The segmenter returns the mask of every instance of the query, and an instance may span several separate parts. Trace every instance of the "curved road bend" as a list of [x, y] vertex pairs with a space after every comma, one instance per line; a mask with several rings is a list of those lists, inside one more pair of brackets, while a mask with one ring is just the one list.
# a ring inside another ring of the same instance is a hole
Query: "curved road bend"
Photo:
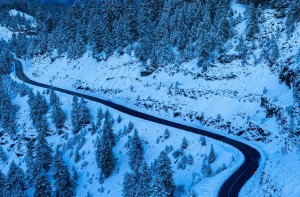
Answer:
[[97, 102], [112, 108], [129, 115], [160, 124], [168, 126], [187, 131], [193, 133], [203, 135], [228, 144], [236, 148], [241, 151], [245, 158], [244, 162], [224, 183], [221, 187], [218, 196], [221, 197], [233, 197], [238, 196], [239, 193], [244, 184], [247, 182], [258, 168], [260, 159], [261, 158], [260, 154], [257, 150], [250, 146], [241, 142], [231, 139], [221, 135], [217, 134], [201, 129], [174, 122], [167, 120], [134, 110], [118, 104], [105, 100], [91, 96], [60, 88], [44, 84], [34, 81], [30, 79], [24, 74], [21, 61], [15, 59], [15, 66], [16, 76], [21, 80], [29, 84], [41, 87], [50, 89], [71, 95], [75, 95], [92, 101]]

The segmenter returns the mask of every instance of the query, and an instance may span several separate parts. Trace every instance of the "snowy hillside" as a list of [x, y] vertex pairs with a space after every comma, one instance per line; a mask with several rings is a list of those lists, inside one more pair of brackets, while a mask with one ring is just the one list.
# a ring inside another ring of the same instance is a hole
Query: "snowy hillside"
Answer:
[[9, 11], [9, 15], [13, 17], [18, 16], [20, 16], [24, 18], [29, 22], [30, 22], [31, 26], [35, 27], [36, 25], [36, 19], [34, 17], [23, 12], [21, 12], [17, 10], [13, 10], [15, 9]]
[[[210, 139], [207, 139], [205, 147], [201, 145], [201, 136], [193, 134], [184, 133], [180, 130], [165, 127], [125, 115], [105, 107], [97, 103], [89, 102], [88, 106], [91, 111], [92, 116], [96, 119], [97, 115], [97, 111], [101, 108], [103, 112], [109, 109], [114, 121], [113, 131], [117, 137], [117, 144], [114, 149], [117, 159], [117, 163], [112, 177], [107, 179], [101, 184], [99, 184], [99, 176], [100, 172], [95, 161], [96, 139], [99, 135], [100, 130], [95, 134], [91, 134], [91, 124], [75, 136], [74, 136], [69, 128], [72, 128], [70, 116], [71, 110], [72, 97], [64, 94], [58, 94], [60, 100], [63, 105], [62, 108], [68, 115], [67, 121], [63, 130], [59, 132], [54, 131], [56, 130], [50, 119], [48, 121], [52, 135], [46, 139], [51, 147], [63, 146], [65, 160], [70, 170], [74, 167], [78, 174], [77, 186], [76, 190], [77, 196], [87, 195], [87, 193], [93, 196], [121, 196], [122, 184], [124, 173], [132, 171], [128, 165], [128, 160], [126, 144], [135, 129], [139, 132], [145, 152], [144, 155], [146, 161], [149, 165], [157, 158], [160, 151], [169, 149], [169, 155], [171, 159], [174, 173], [174, 178], [176, 185], [185, 187], [182, 192], [191, 190], [195, 191], [197, 195], [214, 196], [218, 193], [216, 189], [220, 187], [224, 179], [232, 173], [243, 159], [242, 155], [233, 148]], [[18, 164], [22, 164], [21, 167], [26, 170], [25, 162], [28, 140], [37, 137], [37, 133], [29, 118], [29, 108], [27, 103], [28, 97], [23, 97], [17, 96], [13, 103], [21, 107], [17, 117], [17, 124], [19, 129], [18, 136], [18, 141], [11, 140], [8, 135], [2, 136], [1, 141], [2, 147], [9, 159], [2, 164], [1, 170], [7, 174], [11, 161], [15, 161]], [[212, 143], [216, 154], [216, 160], [211, 167], [214, 174], [225, 165], [227, 169], [212, 177], [205, 178], [201, 174], [201, 169], [204, 157], [209, 153]], [[178, 168], [182, 155], [176, 158], [172, 155], [176, 150], [180, 150], [181, 143], [184, 137], [187, 139], [188, 145], [184, 152], [188, 156], [193, 156], [193, 162], [190, 166], [188, 163], [184, 170]], [[129, 130], [130, 121], [135, 126], [130, 130], [127, 136], [120, 133], [125, 132], [127, 127]], [[49, 95], [45, 90], [33, 87], [42, 92], [49, 100]], [[79, 151], [80, 158], [77, 162], [75, 158], [76, 151]], [[165, 131], [167, 128], [170, 132], [169, 137], [165, 138]], [[32, 195], [32, 191], [30, 189], [27, 194]], [[121, 117], [120, 122], [116, 120]], [[51, 112], [47, 116], [51, 117]], [[64, 135], [59, 134], [64, 132]]]
[[[7, 24], [4, 25], [0, 24], [0, 40], [4, 39], [2, 40], [8, 41], [11, 39], [14, 32], [17, 33], [30, 33], [29, 31], [30, 29], [33, 33], [33, 29], [31, 28], [35, 28], [37, 25], [36, 19], [32, 16], [27, 14], [13, 9], [8, 12], [9, 16], [15, 20], [14, 22], [17, 22], [17, 24], [13, 23], [14, 25], [15, 26], [11, 26]], [[24, 20], [24, 21], [21, 20], [25, 19]], [[27, 25], [28, 22], [28, 27]]]
[[[219, 59], [213, 62], [213, 66], [204, 73], [197, 65], [197, 61], [191, 61], [184, 63], [179, 67], [171, 64], [162, 68], [158, 68], [154, 73], [146, 77], [141, 77], [141, 63], [131, 54], [119, 55], [115, 54], [104, 61], [97, 62], [89, 52], [82, 57], [72, 61], [65, 56], [55, 57], [40, 57], [27, 62], [26, 72], [32, 79], [49, 84], [74, 90], [82, 91], [90, 94], [137, 106], [150, 112], [176, 119], [190, 122], [194, 125], [214, 127], [225, 132], [232, 133], [250, 141], [257, 141], [257, 146], [261, 147], [269, 157], [269, 160], [278, 160], [275, 155], [280, 154], [283, 149], [290, 149], [285, 146], [294, 146], [284, 138], [289, 134], [284, 132], [284, 126], [275, 117], [267, 118], [266, 110], [261, 104], [261, 98], [266, 97], [272, 104], [280, 107], [283, 111], [284, 119], [290, 120], [286, 109], [294, 104], [293, 90], [279, 80], [278, 68], [270, 66], [266, 60], [259, 59], [263, 49], [259, 47], [252, 50], [250, 57], [246, 60], [247, 66], [238, 59], [234, 59], [234, 55], [239, 55], [234, 49], [238, 42], [239, 33], [227, 43], [231, 49]], [[261, 38], [271, 35], [276, 35], [280, 54], [278, 62], [283, 62], [287, 59], [296, 55], [299, 49], [300, 24], [296, 23], [296, 29], [291, 37], [287, 37], [283, 27], [285, 19], [277, 19], [275, 10], [265, 9], [261, 15]], [[237, 16], [245, 11], [245, 6], [240, 4], [231, 5]], [[267, 163], [265, 175], [260, 178], [264, 180], [266, 176], [271, 176], [277, 183], [276, 172], [268, 171], [269, 167]], [[245, 29], [246, 22], [243, 21], [234, 28], [238, 32], [242, 33]], [[276, 185], [283, 193], [287, 193], [284, 188], [291, 187], [284, 184]], [[278, 159], [282, 162], [285, 157]], [[299, 157], [296, 153], [295, 157]]]
[[[0, 196], [97, 196], [152, 197], [161, 196], [172, 197], [217, 196], [221, 186], [239, 167], [245, 159], [241, 152], [225, 143], [198, 135], [158, 124], [127, 115], [95, 102], [25, 84], [21, 80], [14, 57], [22, 62], [25, 75], [34, 81], [104, 99], [141, 112], [222, 135], [249, 145], [260, 152], [259, 168], [250, 172], [259, 159], [252, 157], [244, 174], [253, 175], [240, 191], [240, 196], [279, 196], [298, 197], [300, 190], [300, 152], [300, 0], [261, 1], [253, 0], [240, 0], [182, 1], [174, 0], [108, 1], [100, 0], [78, 1], [71, 6], [40, 1], [25, 0], [0, 3], [0, 130]], [[67, 4], [74, 1], [58, 0]]]

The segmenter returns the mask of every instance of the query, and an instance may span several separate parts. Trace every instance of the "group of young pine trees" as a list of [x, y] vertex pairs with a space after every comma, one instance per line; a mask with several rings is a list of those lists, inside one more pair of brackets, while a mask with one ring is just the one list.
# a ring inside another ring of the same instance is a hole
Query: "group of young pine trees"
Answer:
[[174, 182], [171, 161], [165, 151], [163, 151], [159, 154], [158, 158], [154, 160], [150, 168], [144, 160], [144, 150], [141, 138], [139, 137], [137, 129], [135, 130], [133, 136], [128, 140], [127, 145], [128, 149], [129, 165], [132, 171], [133, 172], [126, 172], [124, 176], [123, 183], [123, 187], [122, 194], [124, 197], [139, 196], [143, 197], [152, 196], [173, 196], [176, 187]]

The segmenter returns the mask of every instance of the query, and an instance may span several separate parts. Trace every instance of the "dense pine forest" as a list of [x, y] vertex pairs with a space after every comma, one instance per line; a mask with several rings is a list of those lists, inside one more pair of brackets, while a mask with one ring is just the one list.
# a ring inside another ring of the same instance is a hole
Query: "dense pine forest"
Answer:
[[[134, 54], [140, 61], [144, 62], [144, 66], [152, 68], [162, 67], [168, 64], [174, 64], [179, 66], [183, 63], [196, 58], [199, 66], [205, 71], [216, 58], [220, 58], [227, 48], [226, 41], [234, 35], [233, 27], [243, 20], [241, 16], [233, 18], [234, 14], [231, 9], [229, 0], [208, 1], [198, 0], [141, 1], [119, 0], [111, 1], [91, 0], [80, 2], [75, 2], [70, 8], [63, 4], [42, 4], [38, 2], [19, 0], [8, 3], [2, 3], [0, 21], [5, 26], [15, 30], [25, 32], [25, 34], [14, 34], [8, 46], [20, 57], [30, 58], [40, 55], [51, 55], [55, 57], [66, 52], [69, 59], [79, 58], [90, 49], [94, 58], [100, 61], [106, 59], [114, 53], [134, 52]], [[246, 59], [249, 48], [255, 48], [257, 44], [266, 48], [266, 54], [261, 54], [273, 64], [278, 64], [278, 51], [275, 38], [273, 37], [259, 39], [259, 43], [255, 43], [259, 32], [259, 23], [258, 18], [262, 10], [266, 8], [273, 8], [279, 10], [277, 17], [287, 17], [286, 24], [287, 31], [291, 33], [294, 31], [294, 24], [300, 20], [300, 8], [299, 1], [240, 1], [239, 2], [251, 4], [246, 14], [248, 24], [245, 35], [241, 35], [236, 50], [240, 52], [237, 58]], [[13, 8], [18, 9], [34, 16], [38, 22], [34, 28], [29, 25], [30, 21], [25, 20], [23, 16], [13, 17], [8, 15], [5, 11]], [[297, 73], [289, 73], [292, 79], [282, 78], [288, 82], [299, 77]], [[26, 32], [36, 35], [27, 37]], [[299, 84], [295, 83], [296, 89], [300, 89]], [[250, 46], [244, 43], [251, 42]]]

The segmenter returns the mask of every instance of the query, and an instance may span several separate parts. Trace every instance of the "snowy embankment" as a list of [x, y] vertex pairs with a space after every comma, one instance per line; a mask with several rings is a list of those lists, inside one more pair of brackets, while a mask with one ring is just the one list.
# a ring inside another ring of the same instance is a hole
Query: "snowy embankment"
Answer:
[[[149, 165], [159, 154], [167, 146], [172, 146], [173, 150], [169, 155], [171, 159], [174, 173], [174, 177], [176, 185], [183, 185], [186, 190], [194, 190], [200, 196], [217, 196], [218, 190], [226, 178], [230, 176], [238, 167], [243, 162], [243, 158], [242, 154], [230, 146], [207, 138], [207, 145], [202, 147], [201, 143], [200, 136], [150, 122], [126, 115], [112, 109], [108, 109], [116, 121], [119, 114], [123, 120], [119, 123], [115, 121], [113, 129], [116, 135], [126, 127], [130, 122], [132, 122], [142, 138], [145, 151], [145, 160]], [[81, 159], [77, 164], [74, 160], [74, 149], [67, 149], [64, 155], [65, 159], [68, 163], [70, 169], [74, 166], [79, 174], [79, 178], [77, 182], [77, 196], [85, 195], [87, 191], [94, 196], [121, 196], [122, 184], [124, 173], [131, 171], [128, 162], [127, 150], [124, 146], [133, 132], [120, 138], [117, 142], [114, 152], [118, 160], [116, 169], [111, 177], [105, 180], [103, 184], [99, 184], [99, 177], [100, 171], [95, 160], [95, 142], [98, 135], [92, 135], [87, 128], [82, 131], [78, 134], [84, 137], [86, 141], [80, 151]], [[51, 147], [61, 146], [68, 143], [74, 136], [71, 131], [71, 121], [69, 115], [71, 111], [72, 96], [58, 93], [60, 100], [63, 105], [63, 109], [68, 115], [68, 119], [64, 131], [68, 134], [62, 136], [57, 133], [47, 138]], [[18, 126], [24, 138], [31, 138], [37, 134], [32, 125], [29, 115], [29, 108], [27, 102], [27, 96], [23, 97], [18, 96], [13, 102], [20, 107], [18, 115]], [[212, 163], [212, 169], [215, 173], [224, 163], [227, 169], [219, 173], [212, 177], [203, 178], [201, 174], [201, 169], [204, 157], [204, 155], [209, 153], [212, 143], [216, 153], [216, 161]], [[185, 154], [194, 156], [194, 165], [187, 165], [186, 170], [177, 169], [177, 165], [180, 160], [180, 157], [176, 159], [171, 154], [180, 148], [182, 140], [185, 137], [188, 141], [188, 147], [184, 150]], [[17, 145], [10, 149], [9, 161], [14, 160], [17, 163], [21, 163], [24, 170], [26, 169], [23, 156], [16, 155], [25, 155], [26, 151], [25, 141], [20, 140]], [[95, 118], [99, 107], [104, 111], [108, 108], [95, 102], [88, 102], [89, 108], [93, 110], [91, 112]], [[36, 91], [44, 92], [47, 99], [49, 99], [47, 94], [44, 89], [31, 86]], [[164, 132], [167, 128], [170, 132], [170, 138], [164, 139]], [[2, 170], [6, 174], [10, 162], [7, 162]], [[50, 119], [48, 122], [52, 131], [56, 130]], [[3, 148], [8, 150], [10, 145], [16, 142], [8, 142]], [[12, 79], [18, 80], [12, 75]]]

